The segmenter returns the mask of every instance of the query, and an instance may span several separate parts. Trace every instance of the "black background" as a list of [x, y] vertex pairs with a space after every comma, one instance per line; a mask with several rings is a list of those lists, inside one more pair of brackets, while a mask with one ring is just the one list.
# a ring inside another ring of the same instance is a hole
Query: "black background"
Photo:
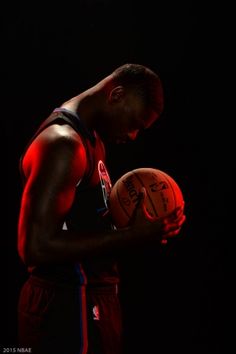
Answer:
[[2, 188], [6, 195], [7, 215], [3, 214], [2, 241], [7, 240], [6, 251], [3, 246], [3, 259], [2, 294], [7, 295], [2, 303], [4, 328], [2, 346], [11, 347], [16, 346], [16, 309], [19, 290], [26, 276], [25, 270], [18, 257], [16, 249], [16, 233], [21, 187], [18, 165], [19, 158], [25, 145], [41, 121], [49, 115], [53, 109], [71, 97], [88, 88], [107, 75], [118, 66], [128, 62], [144, 64], [158, 72], [162, 80], [165, 94], [165, 109], [161, 119], [134, 142], [123, 146], [107, 146], [108, 167], [113, 181], [129, 170], [140, 167], [153, 167], [161, 169], [173, 176], [182, 188], [185, 198], [187, 220], [178, 238], [160, 249], [145, 250], [120, 259], [121, 281], [121, 299], [124, 311], [126, 353], [225, 353], [230, 337], [228, 330], [228, 287], [225, 281], [225, 261], [230, 234], [226, 232], [229, 209], [228, 199], [230, 189], [231, 173], [228, 161], [230, 140], [225, 128], [228, 124], [229, 117], [225, 114], [225, 104], [223, 100], [225, 89], [223, 82], [227, 65], [227, 32], [223, 23], [227, 21], [225, 9], [213, 7], [192, 1], [171, 2], [167, 1], [131, 1], [86, 0], [52, 6], [39, 2], [19, 2], [11, 6], [2, 15], [2, 55], [1, 75], [3, 82], [2, 102], [3, 142], [3, 171], [6, 181]]

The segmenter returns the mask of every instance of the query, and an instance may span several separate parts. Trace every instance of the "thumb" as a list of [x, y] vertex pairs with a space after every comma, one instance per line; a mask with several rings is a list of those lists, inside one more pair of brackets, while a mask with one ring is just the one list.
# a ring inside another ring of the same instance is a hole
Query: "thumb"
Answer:
[[146, 194], [146, 190], [143, 186], [139, 191], [139, 192], [136, 205], [135, 206], [133, 213], [133, 215], [137, 215], [137, 213], [140, 214], [138, 213], [143, 213], [146, 208], [145, 207], [147, 192]]
[[142, 208], [146, 207], [145, 206], [147, 195], [146, 188], [144, 187], [142, 187], [139, 192], [138, 198], [137, 207]]
[[146, 204], [147, 206], [147, 192], [145, 187], [142, 187], [140, 190], [140, 195], [139, 199], [138, 204], [137, 206], [141, 209], [146, 218], [150, 220], [151, 221], [155, 220], [156, 218], [151, 215], [150, 214], [147, 209]]

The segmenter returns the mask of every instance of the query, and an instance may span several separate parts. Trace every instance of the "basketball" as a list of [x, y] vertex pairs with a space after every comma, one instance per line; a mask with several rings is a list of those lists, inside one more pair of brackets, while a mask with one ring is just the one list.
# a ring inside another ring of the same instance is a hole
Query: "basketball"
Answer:
[[145, 187], [147, 196], [145, 206], [147, 211], [151, 218], [156, 219], [166, 215], [177, 207], [183, 205], [183, 194], [177, 182], [169, 175], [162, 170], [151, 168], [139, 168], [128, 172], [119, 178], [114, 185], [111, 190], [109, 198], [109, 206], [112, 219], [115, 226], [119, 228], [127, 226], [139, 199], [140, 192], [142, 187]]

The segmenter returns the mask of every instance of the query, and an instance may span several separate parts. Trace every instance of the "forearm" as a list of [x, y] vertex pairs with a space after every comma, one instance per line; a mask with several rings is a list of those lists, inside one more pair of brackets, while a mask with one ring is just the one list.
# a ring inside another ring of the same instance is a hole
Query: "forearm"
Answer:
[[[118, 230], [114, 230], [98, 233], [83, 233], [73, 232], [66, 230], [62, 230], [54, 237], [49, 238], [37, 246], [37, 252], [31, 252], [30, 263], [37, 264], [44, 264], [82, 261], [86, 259], [91, 259], [109, 257], [115, 257], [134, 249], [144, 245], [147, 241], [146, 236], [146, 227], [140, 227], [135, 229], [129, 227]], [[155, 235], [155, 240], [159, 239], [159, 235]]]

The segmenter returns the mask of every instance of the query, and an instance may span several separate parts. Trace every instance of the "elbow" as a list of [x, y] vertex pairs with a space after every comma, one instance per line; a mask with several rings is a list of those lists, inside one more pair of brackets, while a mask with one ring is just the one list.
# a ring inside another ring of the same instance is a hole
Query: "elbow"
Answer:
[[18, 252], [20, 257], [24, 264], [28, 267], [38, 266], [43, 264], [47, 261], [46, 257], [47, 253], [46, 246], [40, 242], [38, 242], [32, 237], [33, 238], [28, 237], [30, 238], [26, 241], [22, 243], [18, 242]]
[[25, 266], [30, 267], [37, 266], [41, 264], [42, 264], [42, 258], [40, 250], [34, 246], [30, 245], [26, 244], [28, 245], [25, 245], [24, 249], [23, 249], [18, 252], [19, 254], [21, 259], [25, 265]]
[[30, 246], [29, 246], [27, 247], [26, 247], [22, 258], [24, 263], [27, 267], [31, 267], [40, 265], [44, 262], [42, 262], [42, 258], [40, 250], [38, 248]]
[[54, 252], [52, 245], [51, 239], [53, 239], [55, 230], [49, 227], [44, 218], [39, 215], [31, 215], [19, 217], [18, 232], [18, 241], [17, 243], [18, 253], [22, 261], [27, 267], [31, 267], [45, 264], [50, 262]]

